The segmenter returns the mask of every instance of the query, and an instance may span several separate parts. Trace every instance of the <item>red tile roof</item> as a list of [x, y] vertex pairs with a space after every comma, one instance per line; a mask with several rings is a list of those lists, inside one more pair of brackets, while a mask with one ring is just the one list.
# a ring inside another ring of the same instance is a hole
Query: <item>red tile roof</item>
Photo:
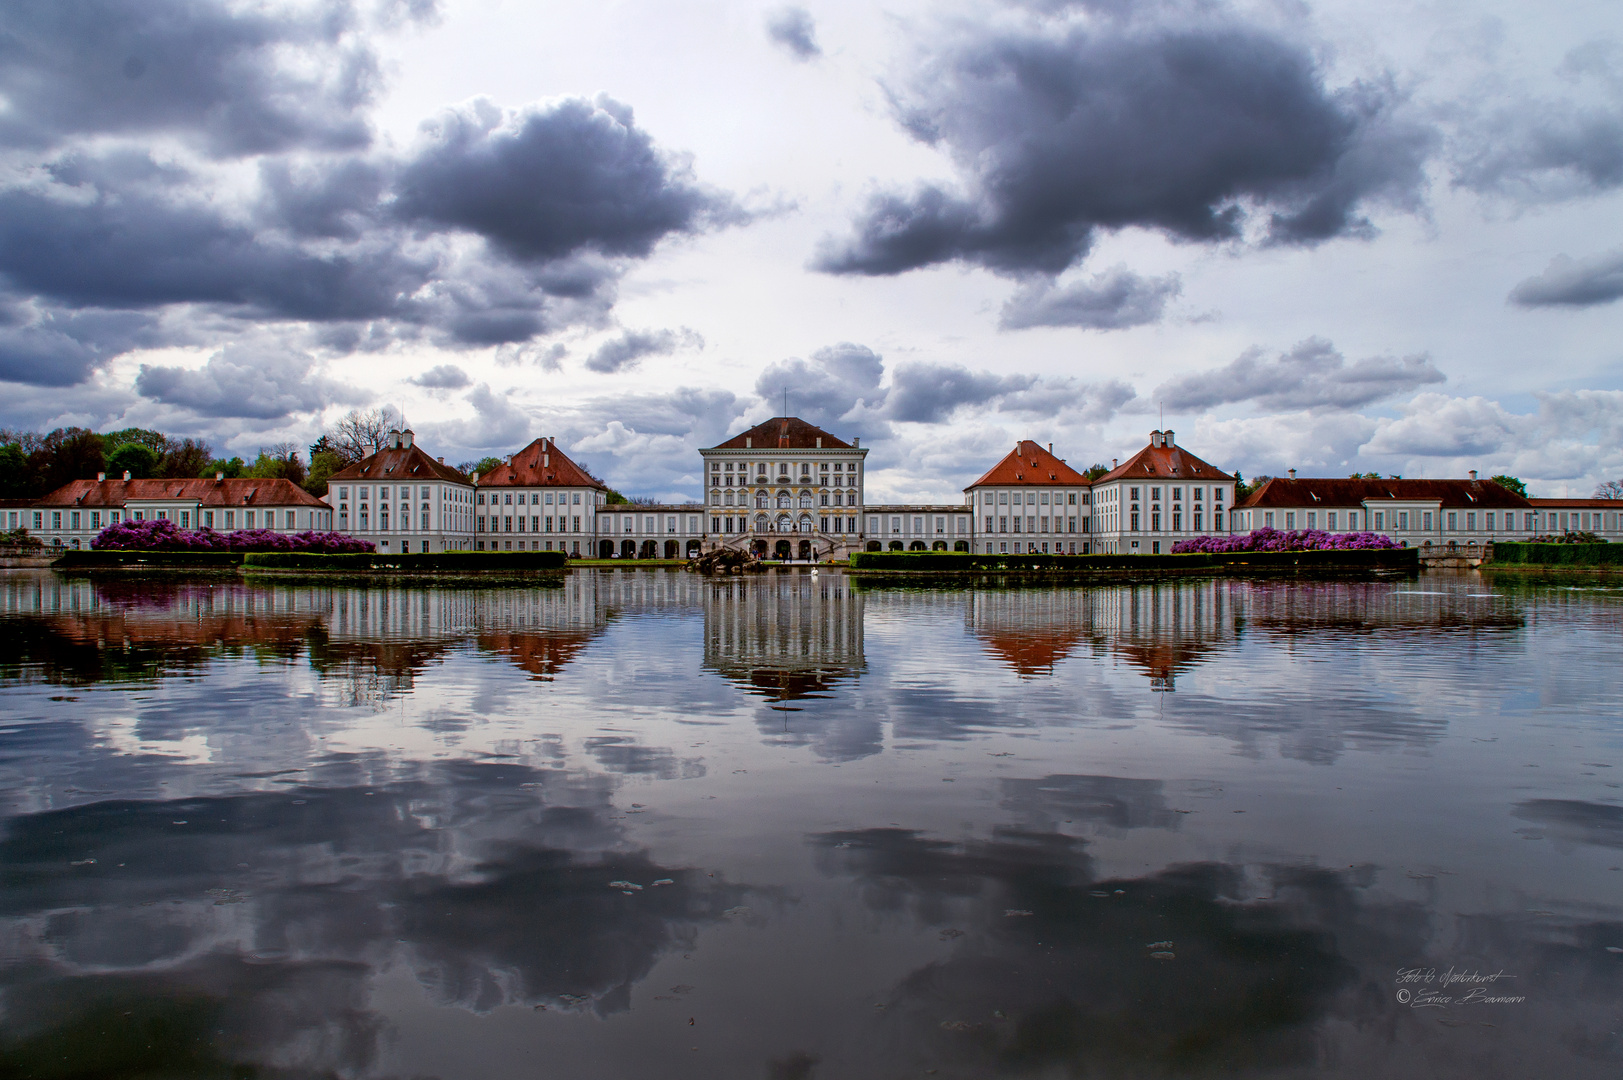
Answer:
[[1623, 500], [1592, 498], [1529, 498], [1527, 503], [1536, 508], [1562, 508], [1623, 510]]
[[1466, 508], [1527, 508], [1529, 501], [1494, 482], [1453, 479], [1404, 479], [1272, 478], [1235, 508], [1314, 506], [1359, 506], [1366, 500], [1437, 500], [1444, 506]]
[[821, 438], [821, 449], [853, 449], [852, 445], [822, 429], [796, 417], [774, 417], [717, 445], [714, 449], [816, 449]]
[[304, 506], [326, 508], [326, 504], [286, 479], [235, 478], [229, 479], [198, 478], [193, 479], [81, 480], [71, 482], [41, 498], [33, 505], [76, 507], [121, 507], [131, 501], [157, 501], [172, 500], [195, 501], [202, 506], [224, 507], [241, 506]]
[[964, 490], [987, 485], [1014, 486], [1089, 485], [1087, 478], [1032, 440], [1021, 440], [1012, 451]]
[[329, 482], [376, 482], [381, 483], [402, 481], [439, 480], [470, 485], [469, 478], [456, 469], [445, 465], [428, 455], [412, 441], [408, 446], [405, 439], [399, 445], [387, 446], [370, 456], [335, 473], [329, 478]]
[[605, 484], [593, 477], [557, 448], [554, 441], [541, 437], [510, 457], [507, 463], [480, 475], [477, 487], [587, 487], [605, 491], [609, 490]]
[[1229, 481], [1233, 477], [1175, 444], [1159, 445], [1161, 432], [1154, 432], [1151, 443], [1123, 464], [1095, 480], [1095, 484], [1124, 479], [1137, 480], [1177, 478], [1186, 481]]

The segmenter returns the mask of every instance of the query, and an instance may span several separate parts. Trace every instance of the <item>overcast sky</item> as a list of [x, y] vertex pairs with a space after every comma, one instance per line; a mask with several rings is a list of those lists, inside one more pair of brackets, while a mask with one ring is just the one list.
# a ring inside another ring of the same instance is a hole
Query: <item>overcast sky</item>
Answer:
[[1580, 494], [1623, 473], [1623, 39], [1615, 2], [1257, 3], [1013, 0], [1008, 3], [536, 2], [497, 0], [211, 3], [204, 0], [29, 0], [0, 10], [0, 427], [152, 426], [246, 455], [283, 439], [306, 443], [345, 409], [390, 404], [404, 410], [422, 443], [451, 462], [507, 452], [548, 434], [624, 492], [685, 499], [698, 496], [697, 449], [778, 412], [787, 390], [789, 410], [872, 447], [869, 498], [948, 499], [1023, 437], [1049, 443], [1076, 466], [1130, 455], [1164, 419], [1181, 443], [1220, 466], [1255, 473], [1518, 474], [1539, 494]]

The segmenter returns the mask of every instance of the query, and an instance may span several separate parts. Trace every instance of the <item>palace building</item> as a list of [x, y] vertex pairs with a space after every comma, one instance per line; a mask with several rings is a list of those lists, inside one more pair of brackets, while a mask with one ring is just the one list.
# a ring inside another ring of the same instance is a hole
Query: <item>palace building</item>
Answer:
[[609, 489], [557, 449], [552, 439], [543, 436], [504, 460], [502, 465], [472, 478], [477, 489], [474, 511], [475, 548], [483, 550], [533, 550], [560, 550], [580, 558], [598, 554], [594, 541], [598, 533], [597, 514], [606, 503]]
[[331, 512], [325, 504], [286, 479], [227, 478], [220, 472], [214, 478], [132, 479], [127, 471], [122, 479], [109, 480], [103, 472], [96, 479], [72, 481], [23, 510], [9, 510], [11, 528], [25, 527], [50, 548], [87, 549], [92, 539], [106, 527], [124, 521], [169, 520], [186, 530], [208, 529], [217, 531], [270, 530], [287, 533], [332, 530]]
[[383, 449], [331, 475], [324, 503], [334, 508], [337, 531], [377, 543], [379, 552], [421, 553], [472, 549], [476, 507], [474, 483], [459, 471], [428, 455], [415, 444], [413, 431], [391, 431]]
[[1149, 445], [1129, 459], [1093, 481], [1093, 525], [1098, 553], [1151, 554], [1170, 552], [1174, 542], [1226, 532], [1228, 508], [1234, 506], [1235, 478], [1176, 445], [1173, 431], [1151, 431]]
[[972, 511], [971, 527], [979, 538], [978, 553], [1022, 552], [1090, 554], [1090, 480], [1052, 453], [1052, 443], [1046, 450], [1037, 443], [1025, 440], [966, 489], [966, 503]]

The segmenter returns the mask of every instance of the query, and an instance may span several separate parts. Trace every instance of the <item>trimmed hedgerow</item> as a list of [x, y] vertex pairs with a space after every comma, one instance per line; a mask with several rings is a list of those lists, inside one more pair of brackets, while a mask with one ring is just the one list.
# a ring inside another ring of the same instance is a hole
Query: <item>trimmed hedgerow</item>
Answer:
[[250, 553], [244, 557], [244, 567], [249, 570], [260, 569], [350, 572], [506, 572], [562, 569], [568, 565], [567, 554], [558, 551], [511, 552], [448, 551], [436, 553], [384, 553], [322, 554], [299, 552], [266, 552]]
[[1408, 568], [1417, 565], [1418, 550], [1394, 547], [1384, 548], [1127, 555], [989, 554], [942, 552], [864, 552], [851, 555], [849, 565], [853, 571], [881, 571], [898, 570], [943, 573], [970, 572], [1044, 573], [1103, 573], [1172, 570], [1190, 571], [1265, 570], [1271, 568], [1322, 568], [1328, 570], [1351, 568]]
[[1607, 566], [1623, 567], [1623, 544], [1597, 543], [1546, 543], [1494, 542], [1490, 565]]
[[243, 530], [222, 533], [207, 529], [193, 531], [182, 529], [170, 519], [118, 522], [101, 531], [90, 543], [91, 549], [111, 551], [206, 551], [265, 552], [276, 551], [332, 554], [373, 552], [377, 546], [373, 543], [336, 532], [306, 532], [289, 534], [266, 530]]

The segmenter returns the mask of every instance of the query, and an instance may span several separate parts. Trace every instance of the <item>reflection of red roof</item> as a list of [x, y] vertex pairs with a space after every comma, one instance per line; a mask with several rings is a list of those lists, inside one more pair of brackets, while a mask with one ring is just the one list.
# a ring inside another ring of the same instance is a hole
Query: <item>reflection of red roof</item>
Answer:
[[520, 669], [548, 681], [576, 657], [597, 635], [589, 631], [513, 632], [485, 632], [477, 636], [477, 646], [482, 650], [502, 655]]
[[1529, 501], [1494, 482], [1453, 479], [1406, 479], [1272, 478], [1238, 505], [1242, 508], [1314, 506], [1359, 506], [1366, 500], [1437, 500], [1444, 506], [1468, 508], [1525, 508]]
[[1054, 484], [1077, 485], [1089, 485], [1087, 478], [1032, 440], [1021, 440], [1013, 450], [966, 489], [993, 484], [1004, 486], [1050, 486]]
[[818, 448], [827, 449], [852, 449], [852, 445], [820, 428], [796, 417], [775, 417], [717, 445], [714, 449], [809, 449]]
[[606, 491], [607, 487], [576, 464], [556, 447], [552, 440], [541, 437], [510, 457], [506, 463], [479, 475], [478, 487], [588, 487]]
[[982, 632], [978, 634], [990, 652], [1020, 675], [1039, 675], [1052, 674], [1057, 663], [1066, 658], [1087, 636], [1082, 627], [1069, 627], [1062, 630], [1056, 629], [1029, 632], [1015, 631]]
[[74, 481], [43, 497], [34, 505], [85, 507], [121, 507], [130, 501], [195, 501], [207, 507], [258, 506], [307, 506], [325, 508], [324, 503], [286, 479], [201, 479], [80, 480]]
[[[1123, 464], [1095, 480], [1095, 484], [1116, 480], [1164, 480], [1172, 478], [1186, 481], [1222, 481], [1233, 480], [1232, 476], [1174, 444], [1159, 445], [1157, 439]], [[1162, 434], [1157, 432], [1152, 434], [1152, 439]]]

